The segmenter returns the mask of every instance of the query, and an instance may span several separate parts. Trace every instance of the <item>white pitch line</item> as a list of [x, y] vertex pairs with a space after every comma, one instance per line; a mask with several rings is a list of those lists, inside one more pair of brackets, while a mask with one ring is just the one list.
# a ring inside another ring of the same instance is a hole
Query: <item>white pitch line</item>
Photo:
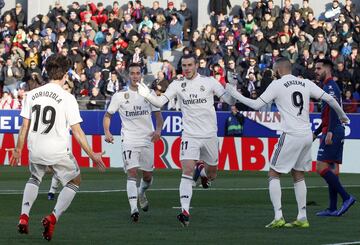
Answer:
[[[195, 188], [192, 190], [197, 191], [264, 191], [268, 190], [268, 187], [261, 187], [257, 188], [211, 188], [207, 189], [199, 188]], [[108, 190], [84, 190], [77, 192], [80, 193], [105, 193], [122, 192], [126, 192], [126, 189], [112, 189]], [[0, 195], [14, 195], [23, 194], [23, 191], [19, 190], [0, 190]], [[176, 188], [157, 188], [153, 189], [149, 189], [148, 191], [177, 191], [180, 189]], [[328, 188], [328, 186], [307, 186], [307, 189], [313, 189]], [[344, 187], [360, 187], [360, 185], [344, 185]], [[283, 190], [288, 190], [293, 189], [293, 187], [282, 187]], [[45, 191], [39, 191], [39, 194], [46, 194], [49, 192]]]
[[341, 243], [327, 244], [325, 245], [347, 245], [360, 244], [360, 241], [356, 241], [352, 242], [347, 242]]

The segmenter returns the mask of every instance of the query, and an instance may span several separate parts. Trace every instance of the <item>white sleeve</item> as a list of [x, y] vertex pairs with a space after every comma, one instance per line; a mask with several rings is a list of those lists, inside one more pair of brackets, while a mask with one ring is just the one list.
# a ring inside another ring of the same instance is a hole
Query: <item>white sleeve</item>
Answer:
[[260, 95], [258, 99], [262, 100], [265, 103], [263, 104], [268, 104], [272, 102], [278, 95], [279, 90], [280, 90], [277, 85], [277, 83], [278, 82], [274, 81], [270, 83], [270, 84], [264, 92]]
[[213, 85], [214, 94], [218, 97], [220, 98], [221, 97], [224, 95], [225, 95], [226, 91], [224, 87], [214, 78], [209, 78], [211, 81]]
[[334, 109], [338, 116], [340, 120], [345, 119], [347, 119], [348, 122], [349, 120], [345, 113], [339, 104], [332, 96], [325, 92], [324, 92], [322, 96], [321, 95], [321, 99], [325, 101], [328, 105]]
[[[154, 105], [150, 103], [152, 113], [153, 112], [160, 111], [161, 109], [161, 107], [157, 107]], [[151, 93], [153, 96], [157, 96], [154, 90], [152, 90]]]
[[74, 96], [72, 95], [69, 96], [68, 104], [66, 108], [66, 119], [70, 126], [72, 126], [83, 121], [80, 115], [79, 106]]
[[318, 100], [322, 98], [322, 97], [326, 92], [318, 86], [313, 82], [309, 80], [307, 81], [310, 85], [310, 97], [314, 98]]
[[120, 102], [119, 95], [121, 93], [117, 93], [113, 95], [110, 102], [109, 106], [107, 110], [108, 113], [112, 115], [116, 113], [119, 109]]
[[168, 87], [163, 95], [164, 96], [170, 101], [172, 99], [176, 96], [177, 92], [176, 86], [178, 82], [176, 81], [178, 80], [176, 80], [171, 83], [170, 83]]
[[24, 118], [29, 119], [31, 119], [31, 110], [30, 99], [28, 95], [26, 95], [23, 102], [23, 105], [20, 115], [21, 116]]

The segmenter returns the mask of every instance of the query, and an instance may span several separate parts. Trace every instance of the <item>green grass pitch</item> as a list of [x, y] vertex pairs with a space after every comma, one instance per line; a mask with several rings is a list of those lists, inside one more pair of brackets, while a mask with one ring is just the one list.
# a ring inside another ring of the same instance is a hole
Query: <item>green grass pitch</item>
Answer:
[[[306, 180], [308, 187], [308, 200], [313, 202], [307, 208], [310, 229], [267, 229], [263, 227], [273, 219], [273, 212], [267, 189], [267, 178], [265, 172], [236, 172], [220, 171], [210, 190], [196, 188], [193, 193], [190, 226], [184, 229], [176, 219], [179, 209], [178, 187], [181, 174], [179, 170], [156, 170], [152, 190], [147, 193], [151, 208], [148, 213], [141, 212], [139, 224], [131, 224], [128, 201], [125, 190], [126, 178], [122, 169], [111, 169], [102, 175], [92, 169], [82, 169], [82, 180], [81, 191], [75, 198], [72, 204], [59, 221], [51, 244], [201, 244], [329, 244], [360, 241], [360, 204], [356, 203], [343, 217], [316, 217], [315, 213], [327, 206], [328, 193], [323, 179], [313, 173], [306, 174]], [[0, 170], [0, 244], [43, 244], [41, 218], [51, 212], [55, 202], [48, 201], [46, 193], [50, 184], [50, 176], [46, 176], [40, 188], [40, 193], [30, 215], [30, 235], [19, 235], [16, 228], [20, 209], [23, 188], [29, 175], [27, 168], [12, 168], [2, 166]], [[287, 222], [296, 218], [297, 208], [290, 175], [284, 175], [281, 180], [283, 191], [283, 211]], [[359, 175], [351, 174], [342, 174], [341, 179], [351, 194], [360, 199]], [[339, 196], [339, 207], [341, 201]]]

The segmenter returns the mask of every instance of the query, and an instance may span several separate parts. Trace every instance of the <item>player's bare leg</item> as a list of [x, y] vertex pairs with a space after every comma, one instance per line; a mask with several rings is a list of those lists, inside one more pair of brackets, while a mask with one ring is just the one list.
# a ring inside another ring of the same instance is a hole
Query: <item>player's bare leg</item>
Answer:
[[80, 173], [79, 175], [65, 185], [59, 194], [55, 207], [52, 213], [44, 218], [43, 218], [42, 222], [44, 229], [43, 235], [44, 239], [48, 240], [49, 241], [51, 240], [54, 232], [55, 226], [60, 217], [67, 209], [70, 205], [76, 194], [78, 192], [81, 181], [81, 178]]
[[138, 222], [139, 218], [139, 213], [137, 205], [138, 192], [137, 187], [137, 172], [138, 168], [136, 167], [132, 168], [127, 170], [127, 177], [128, 175], [127, 182], [127, 193], [130, 206], [131, 216], [132, 221], [134, 222]]
[[304, 173], [303, 171], [299, 171], [292, 169], [291, 173], [293, 178], [294, 186], [294, 190], [298, 207], [298, 213], [297, 218], [294, 222], [285, 224], [285, 227], [293, 228], [291, 227], [307, 228], [309, 227], [309, 223], [307, 219], [306, 208], [306, 200], [307, 190], [304, 177]]
[[181, 161], [182, 167], [182, 175], [180, 184], [179, 188], [180, 200], [182, 211], [177, 217], [183, 226], [188, 226], [189, 222], [190, 212], [189, 213], [190, 204], [192, 196], [193, 176], [194, 169], [196, 162], [195, 160], [183, 160]]
[[18, 229], [19, 233], [23, 234], [27, 234], [29, 233], [29, 229], [28, 225], [29, 215], [31, 208], [35, 201], [37, 197], [40, 183], [41, 183], [36, 177], [32, 175], [29, 179], [25, 186], [22, 203], [21, 214], [19, 220]]
[[140, 185], [138, 191], [139, 204], [141, 209], [145, 212], [147, 212], [149, 208], [149, 203], [145, 193], [146, 191], [151, 185], [153, 181], [153, 172], [147, 171], [142, 171], [143, 175], [142, 180], [141, 178]]
[[269, 177], [269, 192], [271, 201], [273, 205], [275, 215], [274, 216], [274, 220], [264, 227], [268, 228], [279, 228], [284, 226], [286, 222], [285, 221], [283, 217], [281, 201], [281, 194], [282, 196], [280, 181], [280, 176], [281, 174], [270, 168], [268, 175]]

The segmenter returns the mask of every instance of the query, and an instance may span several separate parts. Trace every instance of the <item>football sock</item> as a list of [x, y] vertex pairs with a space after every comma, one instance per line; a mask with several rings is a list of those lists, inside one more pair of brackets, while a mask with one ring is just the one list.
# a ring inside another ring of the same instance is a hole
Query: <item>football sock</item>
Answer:
[[337, 193], [339, 193], [343, 200], [346, 200], [350, 198], [349, 194], [347, 193], [341, 184], [338, 177], [328, 168], [326, 168], [319, 174], [325, 179], [329, 186], [335, 189]]
[[137, 188], [137, 182], [136, 178], [134, 178], [128, 177], [127, 182], [127, 193], [130, 206], [131, 212], [132, 215], [134, 212], [138, 212], [137, 203], [137, 195], [138, 197]]
[[25, 214], [28, 216], [29, 216], [30, 210], [37, 197], [40, 183], [37, 179], [30, 177], [26, 185], [24, 190], [22, 203], [21, 214]]
[[189, 215], [190, 214], [189, 209], [192, 196], [192, 186], [193, 180], [192, 176], [190, 176], [183, 174], [181, 178], [181, 180], [179, 188], [180, 200], [182, 211], [182, 212], [186, 211]]
[[68, 183], [63, 188], [59, 194], [53, 213], [56, 218], [56, 220], [59, 220], [59, 217], [63, 214], [61, 213], [65, 212], [70, 205], [80, 187], [72, 183]]
[[152, 185], [153, 179], [152, 177], [151, 181], [147, 182], [143, 180], [143, 177], [140, 182], [139, 193], [141, 195], [143, 195], [148, 188]]
[[52, 178], [51, 185], [49, 191], [49, 193], [53, 193], [55, 194], [58, 188], [60, 182], [54, 175]]
[[283, 217], [282, 210], [281, 201], [281, 197], [282, 193], [281, 190], [280, 179], [276, 177], [270, 177], [269, 180], [269, 191], [271, 202], [272, 202], [275, 214], [275, 220], [278, 220]]
[[328, 185], [329, 197], [329, 210], [333, 211], [337, 210], [337, 197], [338, 197], [336, 189], [332, 186]]
[[298, 213], [297, 220], [307, 220], [306, 207], [306, 199], [307, 191], [306, 184], [304, 179], [300, 180], [298, 180], [298, 181], [294, 183], [294, 190], [298, 207]]

